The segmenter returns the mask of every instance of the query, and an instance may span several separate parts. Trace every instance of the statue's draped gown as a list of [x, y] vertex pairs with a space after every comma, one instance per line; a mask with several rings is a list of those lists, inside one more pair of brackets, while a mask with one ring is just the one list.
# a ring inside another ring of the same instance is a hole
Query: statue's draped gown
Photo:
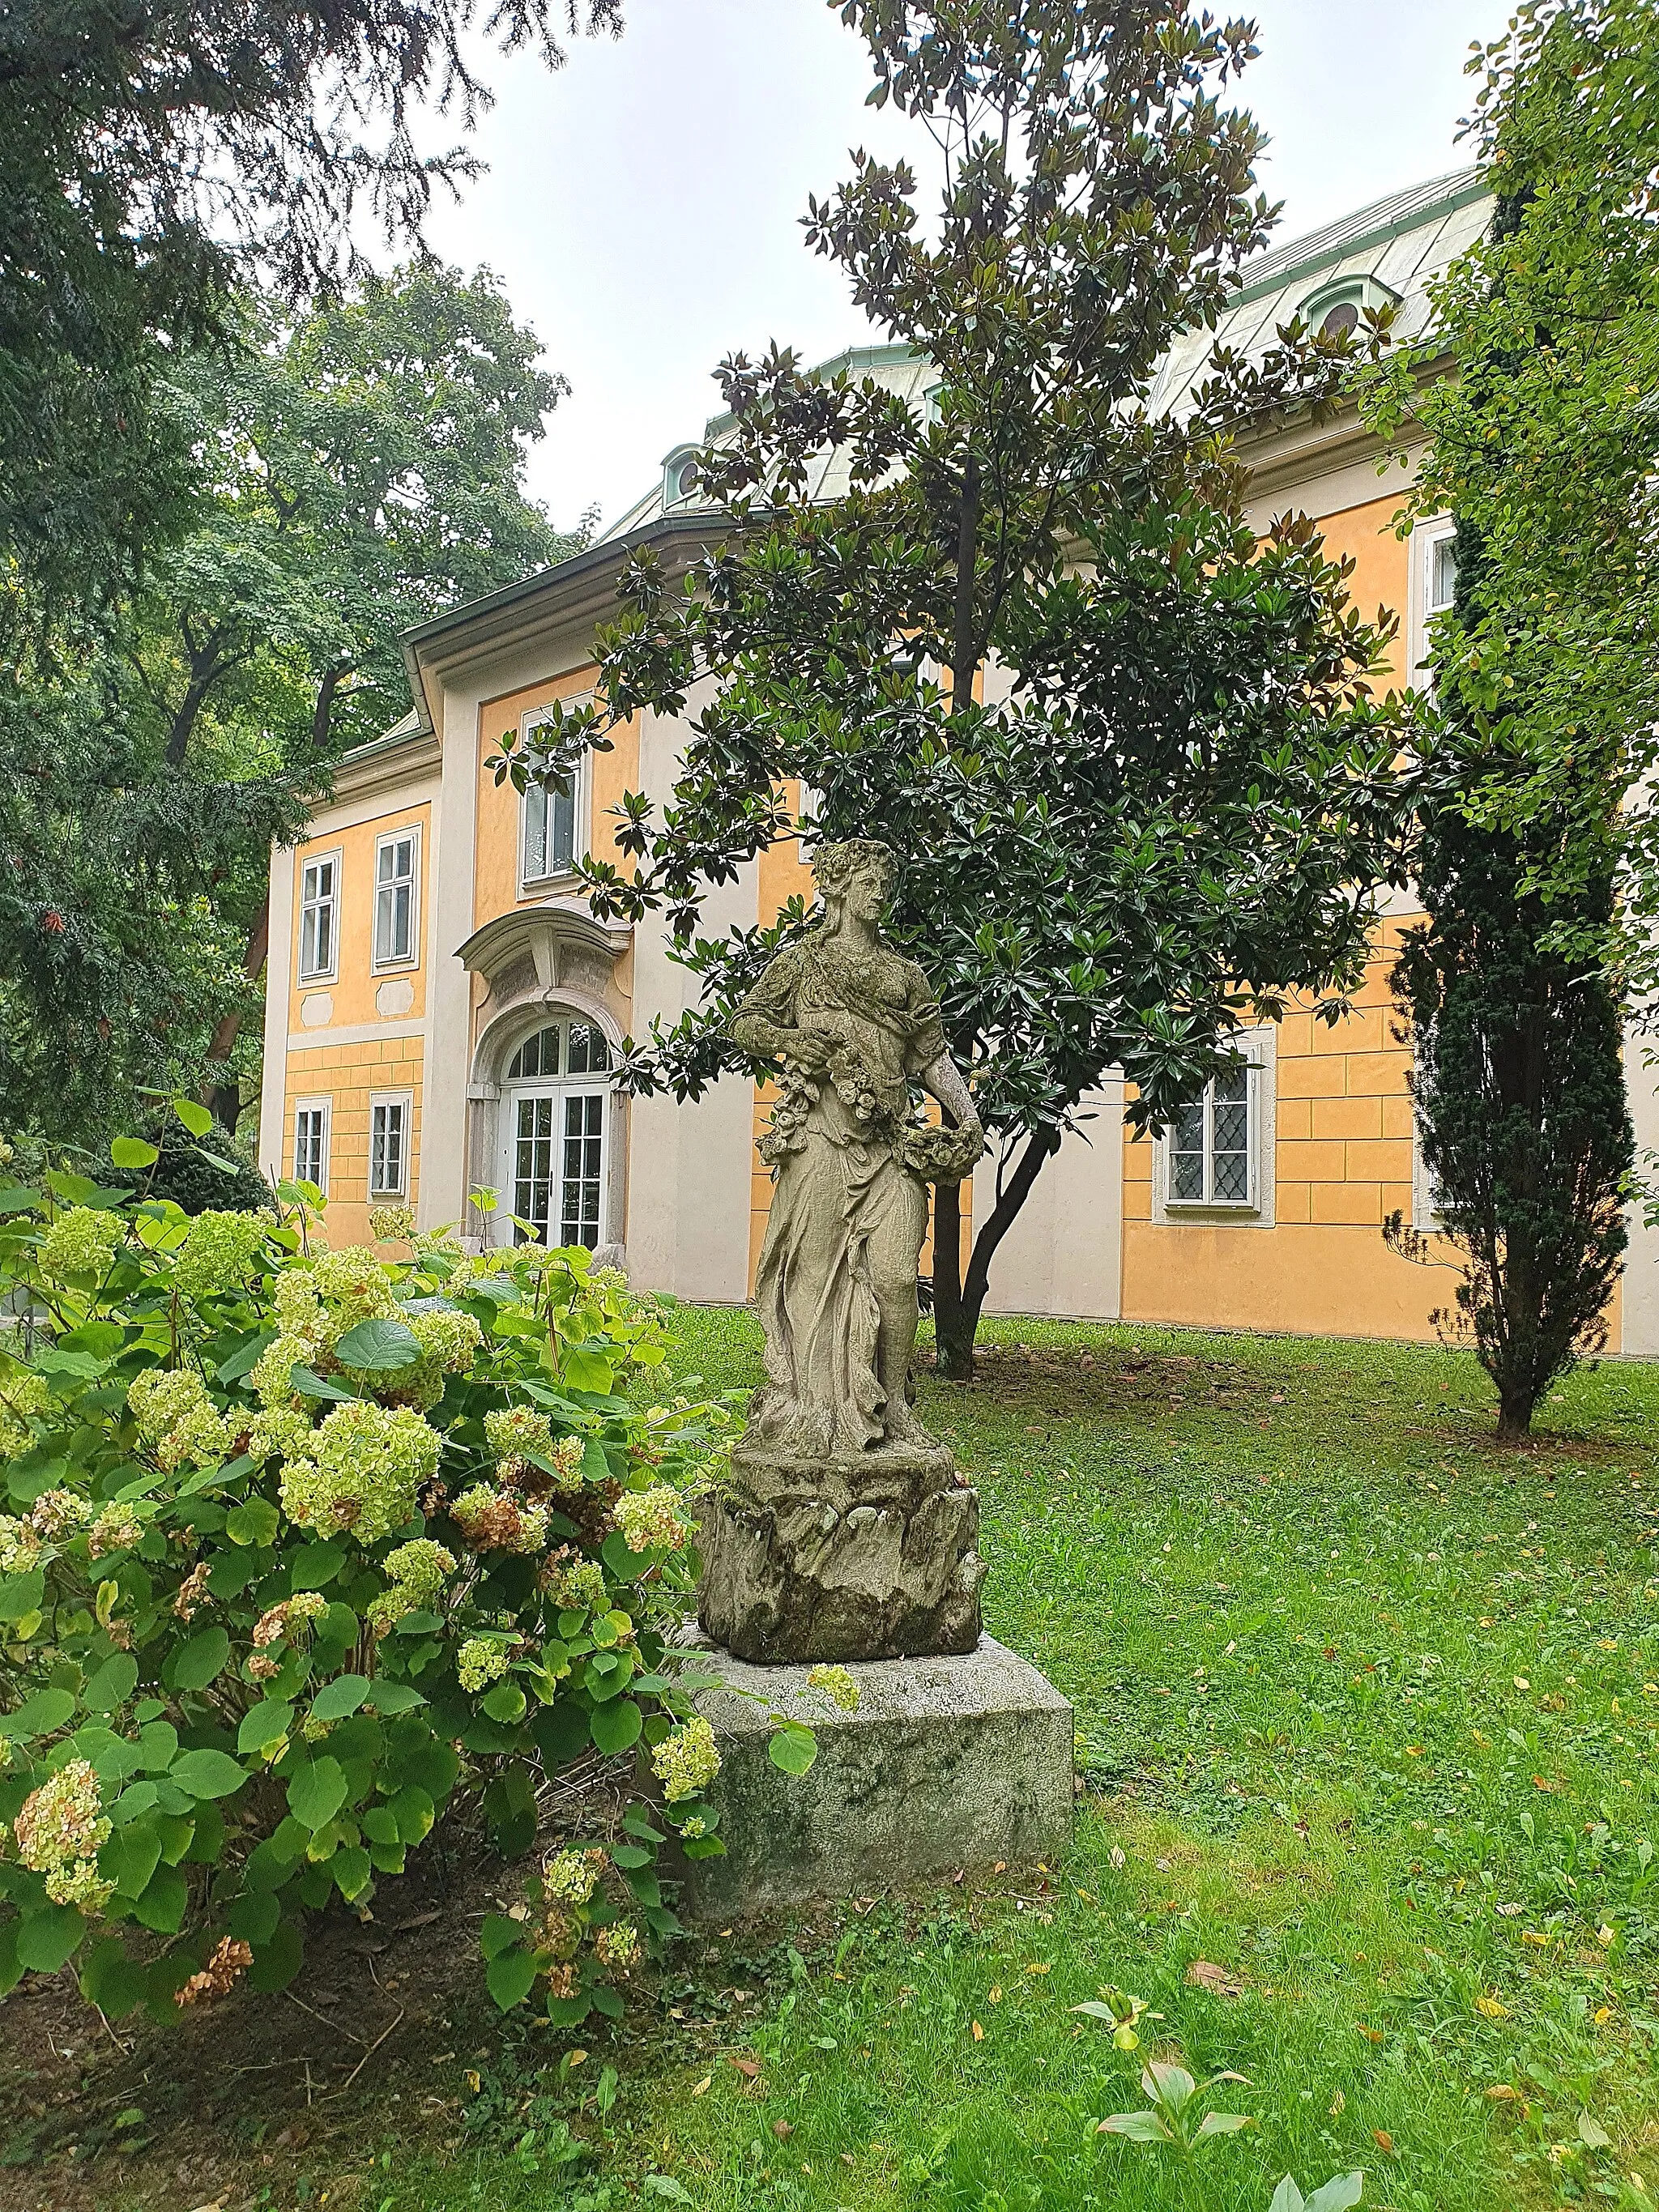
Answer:
[[872, 1279], [914, 1279], [928, 1218], [926, 1184], [897, 1156], [909, 1117], [908, 1082], [933, 1065], [946, 1049], [939, 1011], [921, 968], [882, 946], [861, 955], [820, 931], [777, 957], [755, 987], [731, 1026], [740, 1042], [745, 1018], [830, 1033], [839, 1043], [831, 1067], [806, 1079], [787, 1075], [768, 1150], [775, 1164], [775, 1186], [756, 1283], [769, 1382], [753, 1410], [750, 1426], [769, 1443], [817, 1456], [864, 1452], [883, 1442], [890, 1417], [876, 1363], [880, 1314]]

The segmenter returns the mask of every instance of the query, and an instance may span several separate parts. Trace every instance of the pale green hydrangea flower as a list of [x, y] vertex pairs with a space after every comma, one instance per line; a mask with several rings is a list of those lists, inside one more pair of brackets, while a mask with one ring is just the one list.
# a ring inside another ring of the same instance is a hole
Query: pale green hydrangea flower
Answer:
[[88, 1534], [89, 1557], [95, 1559], [116, 1551], [134, 1549], [143, 1539], [143, 1523], [131, 1504], [117, 1502], [107, 1504], [96, 1513]]
[[27, 1421], [29, 1416], [46, 1414], [52, 1406], [52, 1393], [44, 1377], [19, 1369], [0, 1379], [0, 1460], [9, 1460], [30, 1449], [36, 1439]]
[[209, 1210], [195, 1217], [174, 1260], [173, 1281], [182, 1296], [193, 1300], [227, 1291], [244, 1282], [263, 1249], [269, 1222], [258, 1213]]
[[654, 1549], [679, 1550], [690, 1541], [693, 1530], [682, 1512], [678, 1493], [670, 1486], [657, 1483], [644, 1490], [624, 1492], [613, 1507], [613, 1518], [634, 1553], [642, 1553]]
[[595, 1954], [601, 1964], [610, 1971], [624, 1973], [638, 1964], [643, 1953], [638, 1928], [631, 1923], [618, 1920], [597, 1930], [593, 1940]]
[[119, 1217], [104, 1210], [76, 1206], [58, 1216], [47, 1229], [40, 1250], [39, 1264], [41, 1273], [53, 1281], [64, 1281], [74, 1277], [106, 1274], [124, 1237], [124, 1225]]
[[696, 1796], [717, 1777], [721, 1763], [711, 1723], [699, 1715], [684, 1723], [654, 1747], [651, 1757], [653, 1771], [663, 1785], [665, 1800], [672, 1804]]
[[9, 1515], [0, 1516], [0, 1574], [11, 1575], [31, 1572], [40, 1564], [42, 1555], [42, 1545], [38, 1534], [27, 1521]]
[[55, 1902], [97, 1912], [112, 1893], [113, 1885], [100, 1879], [96, 1864], [97, 1853], [112, 1832], [111, 1821], [104, 1815], [100, 1785], [92, 1765], [83, 1758], [69, 1760], [27, 1798], [14, 1823], [14, 1835], [21, 1863], [43, 1875], [47, 1895]]
[[540, 1579], [541, 1586], [556, 1606], [564, 1611], [604, 1611], [610, 1601], [604, 1571], [598, 1562], [584, 1559], [556, 1556], [544, 1566]]
[[458, 1658], [458, 1674], [461, 1687], [475, 1693], [507, 1674], [511, 1662], [507, 1647], [487, 1638], [471, 1638], [461, 1645]]
[[349, 1247], [321, 1255], [313, 1271], [317, 1291], [331, 1312], [337, 1335], [362, 1319], [390, 1317], [396, 1312], [397, 1303], [392, 1279], [385, 1265], [367, 1247]]
[[128, 1401], [143, 1437], [155, 1445], [158, 1462], [169, 1472], [186, 1463], [206, 1467], [221, 1464], [228, 1455], [232, 1439], [228, 1425], [213, 1403], [200, 1376], [191, 1369], [166, 1370], [153, 1368], [137, 1376], [128, 1389]]
[[543, 1883], [545, 1897], [577, 1906], [585, 1905], [593, 1895], [606, 1862], [605, 1851], [596, 1849], [580, 1850], [566, 1848], [552, 1855], [544, 1865]]
[[387, 1408], [361, 1400], [337, 1405], [311, 1435], [308, 1456], [285, 1462], [281, 1476], [282, 1506], [292, 1522], [327, 1533], [344, 1528], [367, 1547], [406, 1524], [415, 1513], [419, 1489], [435, 1475], [441, 1444], [438, 1432], [417, 1413], [407, 1407]]

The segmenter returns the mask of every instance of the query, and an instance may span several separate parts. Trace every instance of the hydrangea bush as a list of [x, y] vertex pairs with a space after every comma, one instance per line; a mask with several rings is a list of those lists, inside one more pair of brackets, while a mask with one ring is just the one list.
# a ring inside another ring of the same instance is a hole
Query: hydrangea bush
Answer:
[[[640, 1405], [629, 1378], [665, 1358], [656, 1315], [585, 1253], [524, 1245], [478, 1255], [388, 1222], [406, 1257], [321, 1246], [313, 1194], [288, 1189], [269, 1213], [185, 1213], [170, 1202], [61, 1172], [0, 1193], [0, 1453], [9, 1496], [0, 1528], [0, 1984], [76, 1961], [85, 1996], [117, 2017], [142, 2004], [165, 2016], [247, 1980], [278, 1990], [300, 1971], [307, 1918], [337, 1898], [361, 1910], [459, 1796], [475, 1799], [504, 1856], [531, 1848], [542, 1780], [592, 1753], [629, 1756], [641, 1787], [618, 1838], [554, 1851], [517, 1914], [491, 1917], [483, 1932], [490, 1989], [504, 2007], [538, 1989], [556, 2021], [621, 2010], [617, 1984], [672, 1925], [655, 1867], [671, 1827], [692, 1856], [721, 1849], [706, 1791], [720, 1761], [669, 1643], [692, 1589], [686, 1492], [722, 1451], [720, 1408]], [[781, 1765], [805, 1764], [811, 1740], [788, 1723], [774, 1747]], [[113, 1148], [117, 1165], [143, 1170], [155, 1148], [132, 1139]]]

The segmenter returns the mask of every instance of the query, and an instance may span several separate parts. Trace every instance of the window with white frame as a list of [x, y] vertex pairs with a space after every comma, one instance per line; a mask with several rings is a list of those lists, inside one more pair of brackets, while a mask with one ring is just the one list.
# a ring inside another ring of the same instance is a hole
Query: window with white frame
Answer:
[[412, 964], [416, 958], [418, 897], [419, 832], [413, 827], [389, 833], [377, 839], [375, 851], [375, 896], [374, 965], [378, 968]]
[[325, 1195], [327, 1189], [332, 1102], [325, 1098], [297, 1101], [295, 1112], [293, 1152], [293, 1179], [313, 1185]]
[[402, 1197], [407, 1194], [409, 1178], [409, 1149], [412, 1100], [410, 1093], [376, 1096], [371, 1099], [369, 1194], [372, 1199]]
[[1421, 686], [1428, 681], [1427, 662], [1431, 643], [1431, 627], [1434, 617], [1449, 611], [1453, 604], [1456, 580], [1455, 522], [1444, 515], [1417, 526], [1413, 539], [1413, 568], [1410, 582], [1410, 678]]
[[1198, 1098], [1179, 1109], [1157, 1142], [1154, 1218], [1171, 1222], [1196, 1214], [1270, 1224], [1273, 1217], [1273, 1108], [1274, 1032], [1266, 1029], [1245, 1033], [1233, 1041], [1242, 1062], [1216, 1078]]
[[333, 978], [337, 971], [337, 923], [340, 854], [336, 852], [308, 857], [301, 865], [299, 957], [299, 981], [304, 982]]
[[[585, 817], [586, 770], [585, 760], [566, 777], [550, 783], [530, 785], [521, 801], [520, 883], [526, 888], [572, 872], [586, 843], [580, 829]], [[527, 739], [544, 718], [544, 710], [524, 717], [523, 730]], [[581, 702], [574, 700], [562, 702], [567, 708]]]

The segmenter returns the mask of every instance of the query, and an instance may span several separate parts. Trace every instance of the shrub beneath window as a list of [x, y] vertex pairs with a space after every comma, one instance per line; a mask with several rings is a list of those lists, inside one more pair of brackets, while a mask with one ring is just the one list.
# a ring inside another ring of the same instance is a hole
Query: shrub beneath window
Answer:
[[[641, 1792], [617, 1839], [561, 1847], [532, 1885], [533, 1916], [485, 1923], [489, 1985], [504, 2007], [539, 1990], [556, 2021], [622, 2008], [616, 1984], [674, 1926], [653, 1868], [671, 1825], [693, 1855], [720, 1849], [704, 1791], [719, 1763], [668, 1647], [690, 1601], [692, 1568], [677, 1499], [718, 1453], [721, 1408], [632, 1405], [627, 1378], [665, 1358], [655, 1315], [586, 1254], [526, 1247], [472, 1257], [447, 1238], [415, 1238], [408, 1259], [317, 1249], [316, 1217], [204, 1212], [60, 1173], [0, 1194], [0, 1293], [22, 1318], [0, 1358], [0, 1451], [9, 1510], [1, 1516], [0, 1986], [76, 1961], [84, 1996], [113, 2017], [144, 2004], [161, 2017], [217, 1997], [240, 1979], [272, 1991], [300, 1972], [307, 1918], [337, 1896], [362, 1907], [458, 1798], [475, 1799], [503, 1856], [530, 1849], [543, 1778], [593, 1751], [629, 1758]], [[148, 1167], [155, 1147], [123, 1139], [116, 1161]]]

